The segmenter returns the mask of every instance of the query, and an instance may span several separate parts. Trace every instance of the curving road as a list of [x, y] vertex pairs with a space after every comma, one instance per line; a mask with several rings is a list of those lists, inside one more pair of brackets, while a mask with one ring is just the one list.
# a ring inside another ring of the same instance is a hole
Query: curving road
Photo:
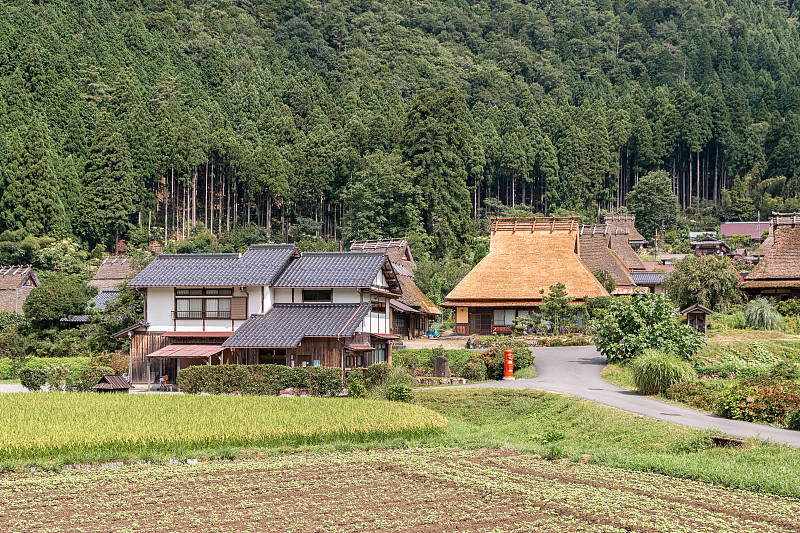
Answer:
[[512, 381], [499, 381], [467, 385], [461, 387], [480, 387], [536, 389], [565, 393], [644, 416], [700, 429], [716, 429], [729, 435], [741, 437], [753, 437], [777, 443], [800, 446], [800, 431], [795, 431], [728, 419], [673, 405], [623, 389], [602, 379], [599, 375], [607, 360], [594, 347], [533, 348], [538, 376], [532, 379], [523, 379]]

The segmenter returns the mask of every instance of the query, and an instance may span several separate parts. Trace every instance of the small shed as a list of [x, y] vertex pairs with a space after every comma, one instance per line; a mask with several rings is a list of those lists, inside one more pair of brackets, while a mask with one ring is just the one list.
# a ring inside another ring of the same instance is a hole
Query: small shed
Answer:
[[713, 311], [698, 304], [695, 304], [681, 311], [681, 314], [687, 315], [687, 324], [705, 336], [707, 329], [707, 317], [713, 314]]
[[100, 382], [93, 386], [92, 389], [98, 392], [108, 392], [127, 393], [132, 387], [130, 383], [121, 375], [105, 375], [101, 378]]

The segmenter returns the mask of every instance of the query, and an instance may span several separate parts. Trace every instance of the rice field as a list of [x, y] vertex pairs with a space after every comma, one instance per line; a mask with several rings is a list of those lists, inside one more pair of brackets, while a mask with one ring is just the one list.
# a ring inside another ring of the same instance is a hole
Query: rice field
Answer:
[[532, 455], [505, 450], [416, 449], [320, 454], [301, 453], [234, 461], [214, 461], [195, 464], [134, 466], [117, 469], [62, 472], [11, 473], [0, 476], [0, 530], [19, 532], [158, 532], [191, 531], [199, 533], [225, 531], [323, 532], [336, 533], [408, 531], [421, 532], [572, 532], [705, 533], [800, 532], [800, 501], [717, 486], [650, 473], [634, 472], [566, 461], [547, 461]]
[[147, 458], [224, 447], [293, 447], [340, 442], [356, 443], [397, 437], [416, 438], [440, 432], [447, 423], [442, 416], [422, 407], [395, 402], [345, 399], [164, 395], [130, 395], [79, 393], [0, 394], [0, 467], [30, 464], [112, 461]]

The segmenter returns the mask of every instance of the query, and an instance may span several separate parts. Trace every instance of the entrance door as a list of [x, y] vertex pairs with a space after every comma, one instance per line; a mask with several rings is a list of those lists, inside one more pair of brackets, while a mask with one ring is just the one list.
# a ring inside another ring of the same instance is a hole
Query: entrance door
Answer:
[[470, 320], [470, 334], [490, 335], [492, 328], [492, 312], [470, 312], [469, 318]]

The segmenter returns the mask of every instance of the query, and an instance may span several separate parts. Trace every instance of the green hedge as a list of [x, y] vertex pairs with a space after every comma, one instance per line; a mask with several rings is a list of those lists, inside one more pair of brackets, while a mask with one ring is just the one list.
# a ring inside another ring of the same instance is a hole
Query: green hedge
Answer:
[[178, 385], [182, 391], [191, 394], [205, 393], [212, 394], [276, 395], [281, 391], [288, 388], [306, 389], [316, 396], [337, 395], [342, 389], [342, 372], [340, 368], [328, 367], [300, 367], [292, 368], [280, 365], [199, 365], [181, 370], [178, 375]]
[[[63, 364], [73, 373], [80, 373], [90, 366], [90, 357], [74, 357], [52, 358], [31, 357], [24, 366], [23, 368], [46, 369]], [[0, 359], [0, 379], [12, 379], [11, 359]]]

